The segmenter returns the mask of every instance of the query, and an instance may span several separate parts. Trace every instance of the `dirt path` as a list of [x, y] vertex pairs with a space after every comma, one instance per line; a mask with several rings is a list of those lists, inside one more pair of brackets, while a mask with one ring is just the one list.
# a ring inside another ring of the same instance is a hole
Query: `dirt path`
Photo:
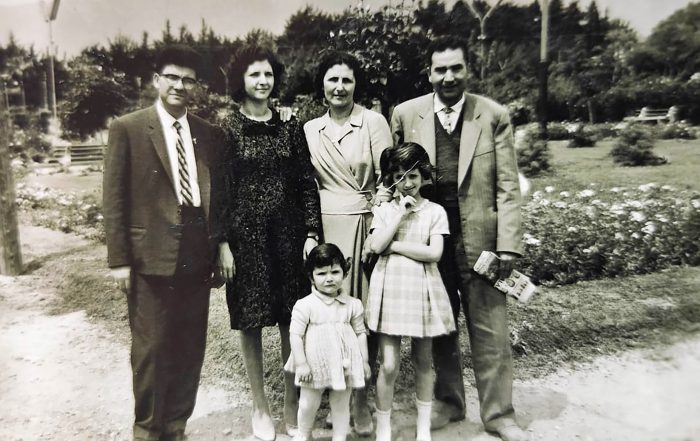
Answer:
[[[56, 294], [45, 278], [30, 274], [17, 277], [0, 277], [0, 421], [0, 440], [129, 440], [132, 409], [128, 348], [104, 328], [88, 321], [82, 312], [48, 316], [46, 306]], [[533, 440], [613, 440], [617, 441], [700, 440], [700, 374], [700, 336], [652, 351], [630, 351], [614, 357], [602, 357], [591, 363], [560, 371], [541, 379], [516, 382], [514, 396], [522, 425], [528, 429]], [[233, 440], [251, 439], [245, 397], [230, 395], [231, 388], [203, 387], [188, 432], [190, 441]], [[45, 259], [71, 248], [88, 245], [75, 237], [35, 227], [23, 227], [22, 233], [25, 261]], [[474, 391], [470, 391], [467, 420], [433, 433], [433, 441], [497, 439], [483, 432]], [[413, 409], [396, 408], [394, 413], [395, 440], [402, 441], [414, 440]], [[330, 431], [316, 430], [316, 439], [329, 439]]]

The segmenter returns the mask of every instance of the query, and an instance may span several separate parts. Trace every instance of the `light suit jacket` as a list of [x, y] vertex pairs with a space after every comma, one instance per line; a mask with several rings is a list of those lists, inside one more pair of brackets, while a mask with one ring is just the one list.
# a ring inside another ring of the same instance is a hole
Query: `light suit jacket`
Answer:
[[[504, 107], [489, 99], [478, 95], [465, 93], [458, 168], [458, 190], [460, 218], [464, 245], [469, 264], [473, 266], [482, 250], [522, 254], [521, 197], [516, 158], [513, 142], [513, 134], [508, 112]], [[416, 142], [425, 148], [434, 166], [436, 159], [435, 120], [433, 105], [433, 93], [402, 103], [394, 109], [391, 120], [391, 127], [395, 143]]]
[[[162, 127], [156, 108], [152, 106], [123, 116], [113, 121], [110, 127], [103, 182], [103, 206], [109, 267], [128, 266], [142, 274], [165, 276], [172, 276], [175, 272], [182, 233], [178, 202]], [[210, 171], [219, 147], [218, 129], [200, 118], [188, 112], [188, 121], [193, 141], [202, 207], [208, 220], [210, 204]], [[209, 247], [213, 254], [213, 243], [201, 245]]]

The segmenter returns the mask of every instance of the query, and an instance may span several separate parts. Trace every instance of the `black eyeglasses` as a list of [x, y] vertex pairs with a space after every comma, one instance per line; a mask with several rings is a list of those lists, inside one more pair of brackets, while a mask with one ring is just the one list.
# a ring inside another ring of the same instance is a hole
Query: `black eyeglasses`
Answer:
[[171, 85], [175, 85], [181, 81], [184, 88], [190, 89], [196, 86], [198, 82], [196, 79], [189, 77], [184, 77], [173, 74], [161, 74], [160, 76], [166, 79]]

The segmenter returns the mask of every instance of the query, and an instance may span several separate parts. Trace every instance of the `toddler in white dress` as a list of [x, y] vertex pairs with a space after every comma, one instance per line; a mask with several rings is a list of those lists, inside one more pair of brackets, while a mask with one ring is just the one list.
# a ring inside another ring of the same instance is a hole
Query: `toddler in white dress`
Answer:
[[342, 292], [341, 287], [350, 265], [336, 245], [332, 244], [322, 244], [313, 249], [304, 265], [313, 285], [311, 294], [297, 301], [293, 309], [290, 330], [291, 355], [284, 367], [287, 371], [295, 373], [295, 383], [301, 387], [298, 414], [298, 430], [294, 441], [310, 440], [316, 413], [320, 405], [323, 392], [328, 388], [333, 427], [333, 441], [345, 441], [349, 427], [349, 407], [352, 388], [362, 388], [371, 374], [368, 358], [367, 339], [362, 302]]

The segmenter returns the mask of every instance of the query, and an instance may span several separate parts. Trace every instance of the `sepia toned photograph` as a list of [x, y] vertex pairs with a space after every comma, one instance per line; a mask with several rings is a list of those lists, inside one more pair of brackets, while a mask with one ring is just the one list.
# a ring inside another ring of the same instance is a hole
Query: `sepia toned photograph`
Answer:
[[0, 441], [700, 441], [700, 101], [700, 1], [689, 0], [155, 0], [0, 0]]

